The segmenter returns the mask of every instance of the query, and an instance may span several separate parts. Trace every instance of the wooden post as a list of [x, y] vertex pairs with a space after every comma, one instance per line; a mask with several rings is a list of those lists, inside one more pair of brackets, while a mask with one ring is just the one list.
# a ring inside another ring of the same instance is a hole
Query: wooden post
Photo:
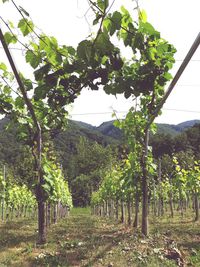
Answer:
[[144, 235], [148, 235], [148, 230], [149, 232], [148, 225], [148, 176], [147, 163], [148, 151], [149, 133], [149, 129], [146, 129], [145, 133], [144, 142], [143, 152], [142, 165], [142, 204], [142, 232]]
[[[5, 185], [3, 185], [3, 192], [2, 207], [2, 221], [4, 221], [4, 212], [5, 200], [4, 202], [5, 194]], [[3, 180], [5, 184], [6, 181], [6, 168], [4, 164], [3, 169]]]

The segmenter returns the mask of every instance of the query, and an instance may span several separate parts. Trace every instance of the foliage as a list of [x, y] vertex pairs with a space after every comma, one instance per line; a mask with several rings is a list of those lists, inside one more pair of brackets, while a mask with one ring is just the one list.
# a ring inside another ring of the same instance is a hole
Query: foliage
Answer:
[[72, 199], [71, 195], [69, 191], [68, 184], [64, 177], [60, 168], [52, 159], [50, 160], [44, 153], [43, 158], [43, 160], [42, 164], [43, 172], [44, 184], [42, 185], [44, 190], [45, 190], [46, 196], [48, 202], [58, 203], [58, 202], [62, 204], [64, 206], [68, 206], [70, 209], [72, 206]]
[[18, 211], [23, 208], [26, 208], [26, 210], [31, 211], [36, 207], [36, 199], [34, 195], [26, 185], [22, 185], [22, 186], [15, 184], [8, 182], [10, 181], [5, 181], [1, 175], [0, 178], [0, 196], [1, 194], [0, 200], [3, 201], [4, 199], [4, 205], [5, 203], [6, 207], [12, 211], [14, 210]]
[[131, 176], [131, 167], [130, 163], [127, 159], [123, 164], [122, 166], [119, 165], [113, 166], [113, 168], [107, 171], [104, 176], [100, 185], [99, 190], [93, 193], [92, 196], [91, 202], [92, 206], [99, 205], [103, 204], [104, 201], [111, 200], [120, 200], [124, 201], [131, 197], [133, 199], [134, 194], [133, 188], [129, 184], [133, 182], [130, 180]]
[[[116, 157], [114, 152], [110, 146], [104, 147], [100, 145], [96, 142], [91, 143], [90, 141], [83, 137], [80, 137], [79, 142], [76, 146], [76, 153], [74, 157], [75, 165], [74, 179], [70, 182], [75, 205], [86, 205], [90, 203], [91, 193], [97, 189], [102, 180], [104, 174], [116, 160], [115, 157]], [[83, 199], [80, 201], [77, 199]]]

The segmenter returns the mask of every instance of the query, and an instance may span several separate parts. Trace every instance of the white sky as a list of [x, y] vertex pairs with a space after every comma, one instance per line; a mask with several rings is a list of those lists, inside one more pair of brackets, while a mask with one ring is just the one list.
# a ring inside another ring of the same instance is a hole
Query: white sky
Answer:
[[[177, 70], [200, 30], [200, 17], [199, 13], [200, 7], [200, 0], [139, 0], [140, 7], [145, 9], [148, 16], [148, 20], [157, 30], [161, 32], [162, 37], [172, 43], [178, 51], [176, 55], [177, 62], [171, 74], [175, 74]], [[56, 0], [58, 1], [40, 0], [29, 1], [21, 0], [14, 1], [27, 10], [30, 14], [35, 24], [47, 34], [56, 37], [59, 43], [69, 45], [75, 46], [89, 34], [91, 30], [84, 16], [88, 6], [87, 0]], [[171, 95], [168, 99], [164, 107], [163, 114], [155, 121], [174, 124], [193, 119], [200, 119], [200, 47], [199, 47]], [[117, 97], [106, 95], [103, 91], [96, 92], [85, 89], [76, 101], [71, 110], [70, 114], [82, 114], [72, 116], [73, 119], [83, 121], [94, 125], [98, 125], [105, 121], [112, 120], [111, 114], [113, 109], [117, 111], [127, 111], [131, 105], [131, 100], [126, 100], [121, 96]], [[18, 13], [11, 3], [4, 4], [0, 3], [0, 17], [14, 21], [18, 19]], [[19, 70], [24, 73], [27, 70], [21, 58], [21, 52], [14, 51], [13, 54]], [[114, 9], [124, 5], [131, 12], [134, 6], [131, 0], [115, 0]], [[0, 61], [4, 60], [1, 48], [0, 50]], [[122, 117], [124, 113], [119, 113], [117, 117]], [[91, 16], [88, 12], [87, 19], [90, 20]], [[182, 111], [166, 110], [168, 109], [176, 109]], [[94, 113], [89, 116], [88, 113]], [[189, 112], [183, 111], [188, 109]]]

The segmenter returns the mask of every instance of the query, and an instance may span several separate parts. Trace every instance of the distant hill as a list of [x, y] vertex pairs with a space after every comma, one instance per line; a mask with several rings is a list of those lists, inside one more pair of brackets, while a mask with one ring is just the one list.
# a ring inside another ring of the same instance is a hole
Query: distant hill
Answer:
[[101, 132], [104, 135], [109, 136], [116, 139], [122, 139], [123, 133], [122, 135], [122, 131], [118, 128], [117, 128], [113, 125], [114, 121], [114, 120], [110, 121], [104, 122], [99, 126], [98, 125], [97, 130]]
[[158, 123], [157, 125], [158, 129], [158, 133], [170, 134], [171, 136], [175, 136], [189, 128], [193, 127], [195, 124], [199, 124], [200, 122], [200, 120], [189, 120], [191, 121], [186, 121], [176, 125], [170, 124], [166, 124]]
[[181, 132], [179, 128], [175, 125], [167, 124], [157, 123], [157, 133], [160, 134], [168, 134], [172, 136], [176, 136], [177, 135]]
[[[157, 133], [160, 134], [168, 134], [172, 136], [173, 137], [177, 135], [196, 124], [200, 123], [200, 120], [192, 120], [190, 121], [186, 121], [176, 125], [171, 124], [167, 124], [157, 123]], [[120, 139], [122, 138], [122, 134], [121, 130], [117, 128], [113, 125], [114, 121], [112, 120], [113, 121], [108, 121], [103, 123], [98, 127], [96, 128], [103, 134], [112, 137], [116, 139]]]
[[70, 156], [72, 154], [76, 153], [76, 147], [79, 142], [80, 138], [80, 137], [84, 137], [88, 139], [91, 142], [96, 142], [101, 145], [103, 146], [112, 145], [117, 145], [121, 142], [119, 141], [121, 140], [113, 138], [110, 136], [102, 134], [96, 127], [89, 124], [78, 121], [69, 120], [67, 128], [65, 131], [61, 131], [54, 139], [54, 143], [57, 151], [63, 152], [65, 156], [65, 160], [67, 160]]
[[182, 131], [186, 130], [188, 128], [192, 127], [196, 124], [200, 124], [200, 120], [189, 120], [191, 121], [186, 121], [181, 123], [175, 126], [178, 127], [179, 130]]
[[[58, 133], [55, 138], [55, 142], [58, 147], [65, 146], [72, 147], [72, 151], [78, 141], [80, 136], [85, 136], [88, 140], [95, 141], [104, 146], [111, 144], [116, 145], [122, 141], [123, 135], [121, 130], [117, 128], [113, 125], [114, 120], [103, 122], [100, 126], [96, 127], [86, 123], [79, 121], [69, 120], [67, 129], [65, 131]], [[170, 124], [166, 124], [158, 123], [157, 126], [158, 127], [157, 134], [168, 134], [173, 137], [177, 135], [196, 124], [200, 123], [200, 120], [189, 120], [191, 121], [186, 121], [176, 125]], [[0, 121], [0, 132], [3, 130], [4, 126], [9, 119], [5, 118]]]

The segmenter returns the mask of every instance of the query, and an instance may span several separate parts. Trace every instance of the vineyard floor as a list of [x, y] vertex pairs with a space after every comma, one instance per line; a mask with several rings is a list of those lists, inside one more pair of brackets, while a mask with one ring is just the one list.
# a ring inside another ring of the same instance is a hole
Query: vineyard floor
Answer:
[[54, 267], [77, 266], [88, 267], [92, 266], [97, 267], [108, 267], [145, 266], [149, 267], [158, 266], [200, 266], [200, 224], [187, 219], [181, 218], [177, 215], [174, 219], [164, 218], [151, 222], [151, 229], [149, 237], [145, 238], [138, 232], [131, 229], [126, 226], [112, 222], [106, 218], [98, 218], [90, 215], [90, 209], [73, 209], [69, 217], [52, 226], [48, 231], [48, 244], [42, 247], [36, 247], [35, 242], [37, 235], [37, 222], [29, 219], [18, 219], [12, 222], [0, 223], [0, 267], [21, 266], [19, 267], [45, 266]]

